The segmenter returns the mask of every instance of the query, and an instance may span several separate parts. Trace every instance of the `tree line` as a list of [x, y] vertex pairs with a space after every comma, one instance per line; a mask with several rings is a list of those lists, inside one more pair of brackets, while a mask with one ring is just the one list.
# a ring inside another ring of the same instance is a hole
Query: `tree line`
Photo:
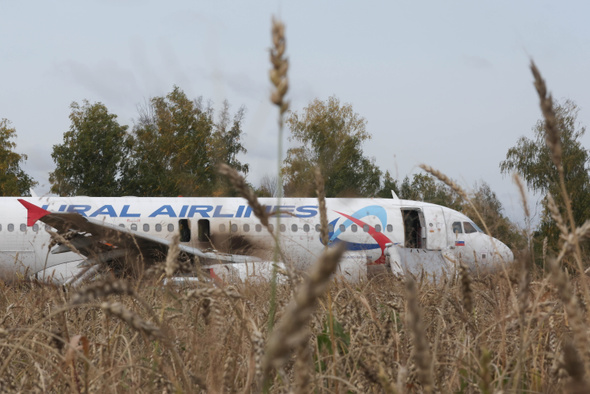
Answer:
[[[62, 143], [54, 145], [51, 155], [56, 167], [49, 175], [52, 193], [64, 196], [82, 195], [95, 196], [232, 196], [236, 193], [216, 170], [219, 164], [227, 163], [246, 176], [250, 166], [240, 160], [247, 151], [242, 143], [245, 108], [241, 107], [233, 114], [227, 101], [216, 112], [211, 102], [201, 98], [191, 99], [176, 85], [168, 95], [153, 98], [138, 110], [138, 117], [133, 127], [122, 125], [103, 103], [71, 103], [70, 127], [64, 134]], [[371, 138], [365, 119], [353, 110], [351, 104], [341, 103], [335, 96], [323, 101], [315, 98], [304, 110], [289, 112], [286, 122], [289, 129], [291, 146], [283, 163], [283, 185], [277, 185], [276, 178], [267, 174], [255, 189], [260, 196], [273, 196], [281, 186], [285, 196], [315, 196], [314, 169], [319, 166], [325, 180], [326, 197], [391, 197], [392, 190], [401, 198], [435, 203], [462, 211], [475, 220], [474, 207], [478, 210], [494, 236], [514, 246], [521, 246], [526, 242], [522, 232], [503, 213], [502, 205], [487, 183], [482, 181], [474, 186], [470, 194], [471, 204], [464, 202], [446, 185], [428, 174], [418, 173], [397, 182], [388, 171], [383, 172], [363, 150], [363, 143]], [[590, 207], [590, 178], [588, 174], [588, 150], [579, 142], [586, 129], [577, 122], [578, 107], [569, 100], [557, 106], [557, 120], [562, 133], [568, 188], [575, 203], [575, 217], [578, 225], [588, 218]], [[558, 189], [557, 176], [544, 141], [544, 123], [540, 120], [533, 128], [533, 138], [521, 137], [499, 165], [503, 174], [519, 172], [530, 190], [546, 195]], [[6, 118], [0, 122], [0, 195], [25, 195], [37, 183], [21, 169], [27, 155], [14, 153], [16, 130]], [[552, 246], [557, 247], [559, 234], [543, 202], [544, 213], [535, 238], [548, 237]]]
[[104, 104], [84, 101], [81, 105], [75, 102], [71, 105], [70, 128], [64, 135], [63, 143], [54, 146], [52, 154], [56, 167], [50, 174], [51, 192], [61, 195], [116, 196], [126, 195], [143, 196], [207, 196], [231, 195], [229, 184], [216, 173], [216, 167], [221, 163], [228, 163], [246, 175], [249, 166], [240, 162], [237, 155], [247, 152], [241, 141], [243, 120], [245, 112], [243, 107], [231, 115], [229, 103], [224, 102], [221, 110], [217, 114], [210, 103], [205, 103], [202, 98], [191, 100], [178, 86], [165, 96], [152, 98], [149, 103], [140, 109], [138, 120], [131, 130], [125, 125], [120, 125], [116, 115], [110, 113]]

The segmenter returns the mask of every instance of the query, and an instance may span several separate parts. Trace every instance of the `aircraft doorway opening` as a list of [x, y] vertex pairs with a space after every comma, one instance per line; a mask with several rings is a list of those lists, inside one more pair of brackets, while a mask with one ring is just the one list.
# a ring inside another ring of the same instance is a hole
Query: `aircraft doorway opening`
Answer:
[[209, 220], [205, 219], [200, 219], [198, 222], [198, 241], [201, 242], [210, 242], [211, 238], [210, 233], [210, 224]]
[[402, 213], [404, 226], [404, 233], [405, 241], [404, 246], [407, 248], [416, 248], [421, 249], [426, 247], [425, 242], [425, 224], [422, 212], [418, 209], [402, 209]]
[[191, 233], [190, 224], [188, 220], [189, 219], [181, 219], [180, 218], [179, 223], [180, 242], [190, 242], [191, 238]]

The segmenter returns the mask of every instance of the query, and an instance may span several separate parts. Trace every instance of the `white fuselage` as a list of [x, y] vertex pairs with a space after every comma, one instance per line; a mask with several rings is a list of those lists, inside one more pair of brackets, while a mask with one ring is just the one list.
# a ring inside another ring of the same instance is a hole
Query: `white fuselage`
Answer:
[[[427, 203], [394, 199], [358, 199], [336, 198], [327, 200], [327, 209], [330, 244], [345, 242], [350, 252], [362, 254], [369, 261], [377, 264], [384, 261], [387, 248], [393, 246], [420, 251], [445, 251], [471, 264], [495, 265], [513, 260], [512, 253], [503, 243], [481, 232], [468, 217], [451, 209]], [[271, 260], [275, 244], [267, 229], [262, 226], [243, 198], [148, 198], [126, 197], [113, 198], [91, 197], [44, 197], [24, 199], [51, 212], [75, 212], [86, 217], [163, 239], [170, 239], [180, 231], [182, 244], [203, 250], [213, 248], [225, 252], [251, 254]], [[0, 267], [5, 270], [33, 273], [68, 263], [80, 262], [84, 258], [72, 252], [54, 254], [49, 251], [50, 237], [43, 223], [37, 222], [35, 226], [27, 227], [27, 211], [15, 198], [3, 197], [0, 201]], [[315, 259], [324, 249], [320, 235], [320, 217], [317, 199], [308, 198], [283, 198], [279, 206], [276, 198], [263, 198], [259, 200], [272, 213], [270, 221], [272, 229], [279, 238], [284, 257], [297, 266], [304, 267]]]

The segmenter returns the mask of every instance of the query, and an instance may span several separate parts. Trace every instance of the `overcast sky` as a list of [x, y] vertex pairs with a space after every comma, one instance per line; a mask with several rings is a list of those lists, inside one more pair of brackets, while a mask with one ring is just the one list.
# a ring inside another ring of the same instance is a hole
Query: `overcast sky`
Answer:
[[[17, 131], [17, 152], [29, 155], [24, 169], [39, 182], [37, 194], [49, 192], [48, 172], [53, 170], [52, 145], [60, 143], [69, 127], [70, 104], [75, 101], [103, 102], [120, 123], [132, 127], [138, 116], [137, 108], [152, 97], [166, 95], [176, 84], [190, 97], [212, 100], [217, 107], [227, 98], [234, 112], [242, 105], [246, 107], [244, 144], [249, 153], [241, 159], [251, 165], [248, 180], [256, 185], [265, 174], [272, 175], [277, 166], [276, 110], [269, 103], [269, 58], [271, 15], [277, 15], [286, 23], [291, 109], [300, 110], [315, 98], [324, 100], [333, 94], [367, 120], [367, 127], [373, 138], [363, 146], [365, 154], [374, 158], [382, 171], [388, 170], [399, 180], [418, 171], [417, 165], [424, 162], [446, 173], [467, 189], [484, 179], [499, 196], [508, 215], [515, 218], [521, 211], [517, 189], [510, 178], [500, 175], [499, 163], [521, 135], [532, 136], [532, 127], [541, 116], [529, 68], [530, 58], [535, 60], [555, 98], [574, 100], [580, 108], [579, 122], [590, 125], [590, 28], [588, 22], [590, 3], [583, 1], [381, 1], [166, 1], [109, 0], [79, 1], [22, 1], [0, 0], [0, 118], [8, 118]], [[583, 139], [584, 147], [590, 147], [590, 135]]]

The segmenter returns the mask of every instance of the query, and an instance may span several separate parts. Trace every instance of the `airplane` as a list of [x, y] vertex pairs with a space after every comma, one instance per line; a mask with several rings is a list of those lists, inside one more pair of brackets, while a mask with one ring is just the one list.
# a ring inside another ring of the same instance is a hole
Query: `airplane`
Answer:
[[[212, 278], [241, 279], [271, 273], [275, 251], [275, 241], [269, 230], [276, 235], [285, 260], [279, 262], [297, 270], [303, 270], [321, 254], [325, 247], [320, 234], [319, 202], [312, 198], [282, 198], [279, 206], [276, 198], [259, 198], [270, 216], [269, 229], [263, 227], [243, 198], [165, 197], [0, 197], [0, 271], [66, 283], [74, 283], [95, 274], [101, 265], [123, 273], [136, 265], [149, 265], [165, 260], [175, 234], [179, 236], [180, 255], [188, 262], [197, 261]], [[340, 263], [340, 275], [351, 281], [362, 280], [373, 272], [388, 272], [397, 275], [425, 273], [433, 277], [454, 274], [460, 260], [472, 268], [494, 269], [514, 261], [513, 253], [504, 243], [486, 234], [467, 216], [449, 208], [429, 203], [399, 199], [393, 192], [393, 199], [363, 198], [326, 198], [329, 227], [327, 245], [344, 243], [347, 249]]]

